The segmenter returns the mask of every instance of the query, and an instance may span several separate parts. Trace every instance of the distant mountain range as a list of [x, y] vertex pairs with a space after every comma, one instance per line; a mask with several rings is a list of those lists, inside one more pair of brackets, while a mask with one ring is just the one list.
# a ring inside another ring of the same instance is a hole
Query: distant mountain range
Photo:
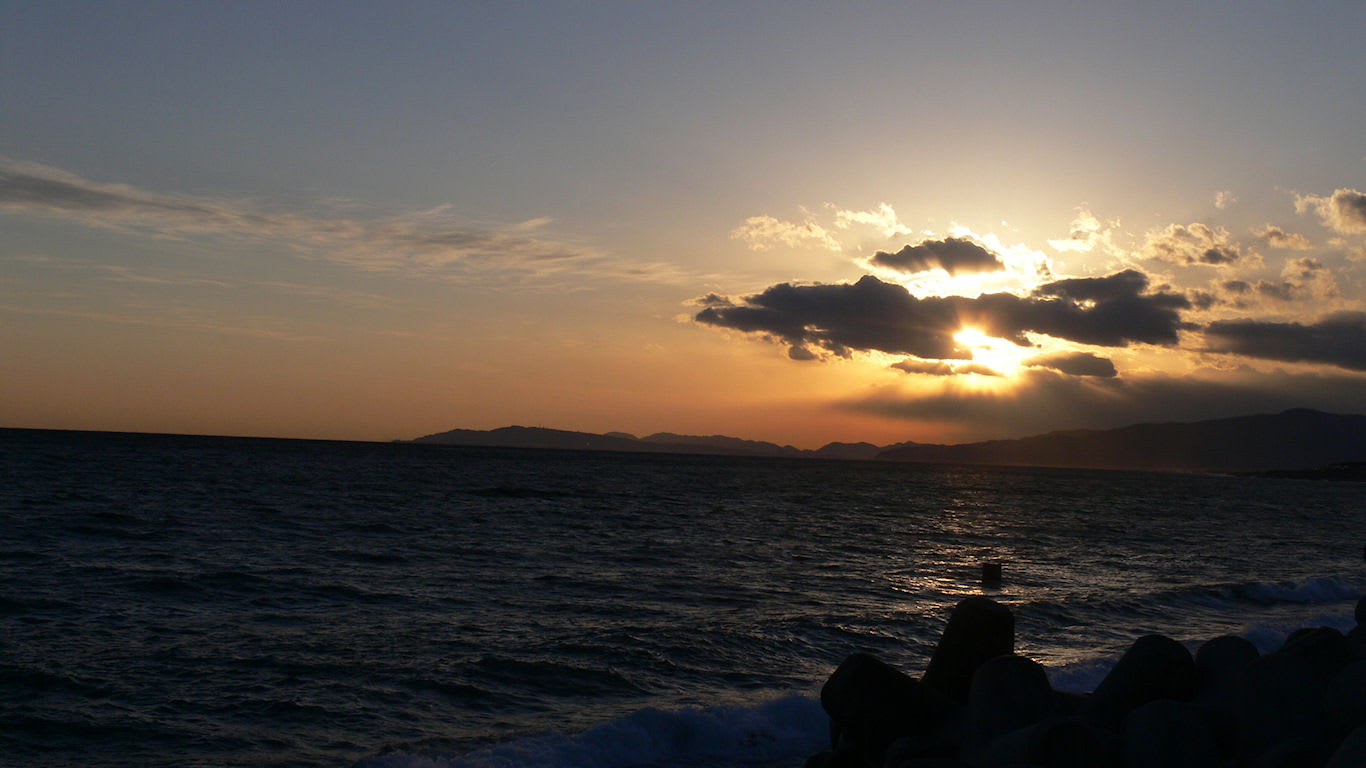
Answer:
[[1260, 472], [1307, 469], [1366, 461], [1366, 416], [1330, 414], [1303, 408], [1278, 413], [1185, 423], [1144, 423], [1116, 429], [1063, 431], [1019, 439], [948, 445], [905, 443], [880, 447], [869, 443], [830, 443], [815, 451], [719, 435], [699, 436], [659, 433], [641, 437], [619, 432], [603, 434], [514, 426], [486, 431], [458, 429], [417, 438], [414, 443], [636, 452], [898, 461], [927, 463], [1223, 472]]
[[830, 443], [817, 450], [798, 449], [792, 446], [719, 435], [707, 436], [682, 435], [664, 432], [639, 437], [623, 432], [601, 434], [532, 427], [511, 426], [487, 431], [458, 429], [420, 437], [410, 442], [419, 443], [479, 446], [662, 453], [697, 454], [862, 460], [872, 459], [886, 450], [917, 445], [909, 442], [886, 446], [877, 446], [870, 443]]
[[1222, 472], [1259, 472], [1271, 470], [1290, 470], [1366, 461], [1366, 416], [1333, 414], [1305, 409], [1295, 409], [1272, 415], [1259, 415], [1186, 423], [1144, 423], [1116, 429], [1063, 431], [1014, 440], [1002, 440], [956, 445], [922, 445], [891, 449], [876, 456], [884, 460], [940, 463]]

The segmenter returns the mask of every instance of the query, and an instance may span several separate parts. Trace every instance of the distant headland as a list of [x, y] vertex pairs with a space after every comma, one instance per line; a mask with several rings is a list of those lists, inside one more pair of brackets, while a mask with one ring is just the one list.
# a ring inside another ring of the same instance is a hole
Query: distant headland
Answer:
[[1307, 409], [1295, 409], [1278, 413], [1182, 423], [1144, 423], [1114, 429], [1060, 431], [1024, 438], [949, 445], [908, 442], [882, 446], [865, 443], [830, 443], [814, 451], [720, 435], [700, 436], [660, 433], [639, 437], [618, 431], [601, 434], [531, 427], [511, 426], [487, 431], [457, 429], [416, 438], [412, 443], [524, 448], [917, 462], [921, 463], [1274, 474], [1293, 476], [1359, 480], [1366, 476], [1366, 415], [1333, 414]]
[[535, 427], [509, 426], [488, 431], [457, 429], [418, 438], [409, 442], [454, 445], [632, 452], [841, 459], [846, 460], [871, 460], [886, 450], [917, 445], [909, 442], [888, 446], [879, 446], [869, 443], [830, 443], [817, 450], [800, 449], [792, 446], [719, 435], [705, 436], [683, 435], [663, 432], [641, 437], [622, 432], [600, 434]]

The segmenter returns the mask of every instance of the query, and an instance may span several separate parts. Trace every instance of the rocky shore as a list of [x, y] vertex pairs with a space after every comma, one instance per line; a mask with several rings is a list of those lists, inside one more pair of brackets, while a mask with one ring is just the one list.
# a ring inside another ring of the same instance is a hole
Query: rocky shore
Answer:
[[836, 669], [821, 690], [821, 703], [831, 722], [831, 747], [808, 758], [807, 768], [1366, 768], [1366, 596], [1356, 606], [1357, 627], [1345, 635], [1334, 628], [1303, 628], [1291, 634], [1279, 650], [1263, 655], [1247, 639], [1225, 635], [1204, 642], [1193, 656], [1183, 644], [1158, 634], [1138, 638], [1103, 680], [1088, 695], [1053, 691], [1041, 665], [1014, 653], [1014, 618], [1007, 607], [984, 597], [970, 597], [956, 606], [922, 677], [918, 680], [866, 653], [852, 654]]

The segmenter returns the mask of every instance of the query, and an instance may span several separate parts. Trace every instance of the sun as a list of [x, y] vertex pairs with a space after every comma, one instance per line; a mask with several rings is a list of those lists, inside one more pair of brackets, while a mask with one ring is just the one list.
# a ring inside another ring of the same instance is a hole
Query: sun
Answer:
[[1005, 376], [1012, 376], [1024, 368], [1023, 360], [1031, 351], [1009, 341], [988, 335], [978, 328], [969, 326], [962, 329], [954, 335], [954, 340], [960, 345], [971, 352], [973, 362]]

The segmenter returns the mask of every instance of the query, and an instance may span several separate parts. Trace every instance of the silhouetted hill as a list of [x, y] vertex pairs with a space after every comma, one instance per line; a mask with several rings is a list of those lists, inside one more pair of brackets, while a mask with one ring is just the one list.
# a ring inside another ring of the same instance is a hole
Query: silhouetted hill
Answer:
[[872, 459], [886, 449], [867, 442], [850, 443], [832, 442], [815, 451], [815, 455], [822, 458], [853, 460], [865, 460]]
[[1296, 479], [1319, 480], [1331, 480], [1349, 482], [1366, 482], [1366, 462], [1348, 462], [1309, 469], [1271, 470], [1265, 470], [1246, 473], [1257, 476]]
[[639, 442], [635, 438], [533, 427], [510, 426], [487, 431], [458, 429], [417, 438], [411, 442], [460, 445], [587, 450], [639, 451]]
[[873, 460], [886, 451], [907, 447], [919, 445], [918, 443], [908, 441], [884, 446], [877, 446], [868, 442], [850, 443], [835, 442], [829, 443], [813, 452], [807, 452], [815, 457], [822, 458], [852, 460]]
[[511, 426], [487, 431], [457, 429], [416, 438], [410, 442], [419, 443], [499, 447], [517, 447], [547, 449], [596, 450], [636, 452], [845, 459], [870, 459], [885, 450], [912, 444], [906, 443], [880, 447], [867, 443], [831, 443], [815, 451], [719, 435], [703, 436], [657, 433], [640, 438], [623, 432], [600, 434], [531, 427]]
[[887, 460], [942, 463], [1228, 472], [1300, 469], [1366, 460], [1366, 416], [1330, 414], [1303, 408], [1272, 415], [1260, 415], [1187, 423], [1147, 423], [1109, 430], [1082, 430], [1051, 433], [1033, 437], [955, 445], [922, 445], [883, 451], [876, 458]]
[[694, 449], [704, 449], [709, 453], [795, 457], [802, 457], [809, 452], [790, 446], [780, 446], [768, 442], [747, 440], [722, 435], [700, 436], [693, 436], [662, 432], [642, 437], [641, 442], [674, 448], [682, 446]]

